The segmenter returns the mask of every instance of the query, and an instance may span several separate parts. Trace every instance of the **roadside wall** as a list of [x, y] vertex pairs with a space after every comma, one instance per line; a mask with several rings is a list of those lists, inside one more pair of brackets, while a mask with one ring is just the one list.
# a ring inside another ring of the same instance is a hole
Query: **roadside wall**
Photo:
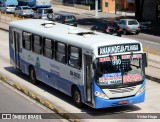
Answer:
[[115, 0], [102, 0], [102, 12], [115, 13]]

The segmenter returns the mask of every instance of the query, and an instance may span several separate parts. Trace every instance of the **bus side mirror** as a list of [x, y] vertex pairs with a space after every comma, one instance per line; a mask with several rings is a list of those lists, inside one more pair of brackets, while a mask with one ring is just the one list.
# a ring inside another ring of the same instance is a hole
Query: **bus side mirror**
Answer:
[[143, 53], [142, 56], [143, 63], [144, 67], [147, 67], [148, 65], [147, 61], [147, 57], [146, 53]]

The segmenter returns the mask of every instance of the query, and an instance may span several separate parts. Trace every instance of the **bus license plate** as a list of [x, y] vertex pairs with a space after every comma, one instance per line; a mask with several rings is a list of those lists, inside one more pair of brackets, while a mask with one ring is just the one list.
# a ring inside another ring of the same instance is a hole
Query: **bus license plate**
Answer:
[[122, 105], [123, 104], [127, 104], [128, 102], [128, 100], [124, 100], [120, 101], [117, 103]]

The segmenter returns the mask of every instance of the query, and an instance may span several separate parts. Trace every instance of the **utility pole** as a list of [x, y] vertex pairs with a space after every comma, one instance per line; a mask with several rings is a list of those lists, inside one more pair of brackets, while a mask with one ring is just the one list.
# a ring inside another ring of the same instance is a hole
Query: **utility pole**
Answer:
[[98, 17], [98, 0], [95, 0], [95, 17]]

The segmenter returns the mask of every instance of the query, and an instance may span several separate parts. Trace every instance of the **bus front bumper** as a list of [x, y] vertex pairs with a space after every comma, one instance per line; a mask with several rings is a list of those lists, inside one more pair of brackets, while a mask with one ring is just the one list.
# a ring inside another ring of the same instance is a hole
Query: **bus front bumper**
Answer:
[[115, 99], [104, 99], [97, 97], [95, 99], [95, 108], [106, 108], [111, 107], [122, 106], [134, 104], [144, 102], [145, 96], [145, 91], [142, 92], [142, 93], [136, 96], [134, 96], [123, 98], [121, 98], [117, 99], [119, 98]]

